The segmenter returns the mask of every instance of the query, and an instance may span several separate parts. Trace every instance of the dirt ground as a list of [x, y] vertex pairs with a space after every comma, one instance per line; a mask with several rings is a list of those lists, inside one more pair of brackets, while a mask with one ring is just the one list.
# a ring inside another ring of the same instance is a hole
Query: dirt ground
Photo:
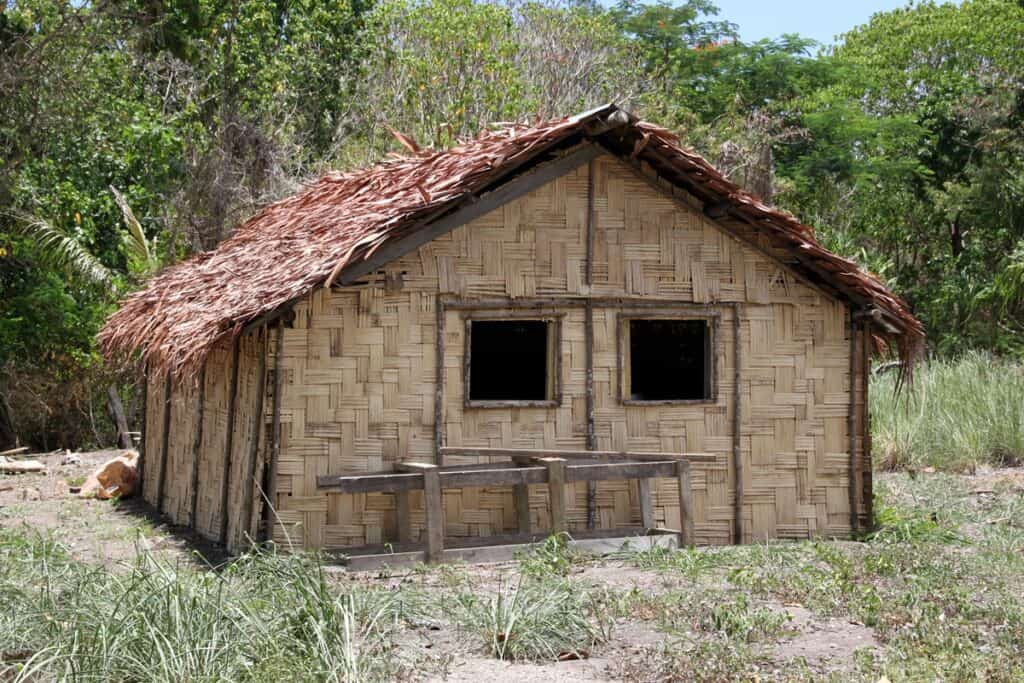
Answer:
[[185, 529], [164, 523], [153, 510], [139, 499], [127, 499], [115, 502], [80, 498], [70, 490], [80, 486], [88, 475], [104, 462], [122, 454], [119, 449], [81, 453], [61, 452], [18, 456], [18, 459], [38, 460], [48, 467], [45, 473], [0, 474], [0, 527], [21, 527], [43, 532], [53, 532], [55, 537], [71, 549], [73, 556], [81, 560], [105, 564], [130, 561], [135, 557], [138, 544], [146, 546], [159, 555], [183, 562], [203, 565], [220, 563], [227, 557], [221, 549]]
[[[170, 561], [202, 568], [216, 566], [227, 559], [221, 550], [184, 529], [163, 523], [146, 504], [131, 499], [117, 502], [82, 499], [72, 492], [97, 465], [120, 454], [117, 450], [68, 455], [60, 453], [32, 457], [48, 465], [45, 474], [0, 475], [0, 527], [25, 528], [56, 535], [80, 560], [108, 565], [132, 561], [140, 544]], [[396, 646], [419, 661], [430, 661], [429, 680], [514, 682], [519, 681], [549, 681], [644, 680], [647, 662], [670, 641], [662, 625], [634, 614], [618, 619], [608, 642], [593, 649], [586, 658], [547, 664], [512, 663], [492, 659], [458, 632], [438, 625], [409, 628]], [[757, 643], [759, 676], [788, 678], [794, 663], [805, 676], [840, 678], [856, 669], [856, 657], [877, 652], [883, 647], [873, 629], [847, 617], [825, 616], [796, 601], [762, 597], [750, 597], [750, 608], [780, 616], [782, 635]], [[645, 569], [614, 558], [593, 558], [573, 565], [572, 579], [602, 590], [656, 599], [661, 595], [702, 594], [728, 599], [746, 592], [722, 577], [698, 583], [685, 573]], [[1024, 490], [1024, 470], [986, 470], [971, 478], [968, 489], [982, 506], [992, 490]], [[460, 567], [483, 594], [515, 578], [519, 562]], [[362, 582], [379, 588], [398, 589], [403, 581], [444, 581], [442, 573], [410, 578], [414, 573], [379, 571], [346, 576], [344, 580]]]
[[[30, 456], [48, 466], [45, 473], [0, 475], [0, 526], [28, 528], [42, 533], [51, 532], [82, 561], [106, 564], [131, 562], [140, 545], [165, 558], [202, 567], [217, 565], [227, 559], [222, 550], [185, 529], [162, 522], [149, 506], [138, 500], [128, 499], [115, 502], [81, 498], [71, 492], [99, 465], [122, 452], [109, 450], [85, 453], [58, 453]], [[665, 635], [644, 622], [626, 621], [616, 625], [611, 640], [584, 659], [547, 664], [501, 662], [474, 651], [449, 630], [412, 630], [402, 647], [422, 651], [420, 655], [435, 660], [439, 673], [434, 680], [477, 681], [484, 677], [496, 682], [613, 680], [613, 673], [631, 659], [641, 658], [664, 641]], [[769, 608], [788, 615], [791, 635], [779, 643], [776, 654], [780, 662], [802, 656], [811, 667], [824, 671], [842, 671], [856, 648], [875, 646], [870, 629], [838, 620], [821, 620], [799, 605], [767, 604]], [[596, 560], [579, 568], [573, 578], [596, 586], [655, 595], [663, 591], [685, 588], [684, 578], [642, 570], [618, 562]], [[516, 562], [470, 566], [474, 582], [485, 591], [516, 572]], [[394, 576], [365, 572], [359, 579], [371, 584], [395, 582]]]

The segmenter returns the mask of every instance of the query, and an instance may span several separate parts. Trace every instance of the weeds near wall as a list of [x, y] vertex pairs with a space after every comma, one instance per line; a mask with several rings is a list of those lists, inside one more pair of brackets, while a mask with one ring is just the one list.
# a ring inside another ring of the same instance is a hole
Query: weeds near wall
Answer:
[[895, 379], [890, 373], [874, 379], [871, 388], [871, 402], [873, 446], [876, 467], [883, 469], [917, 469], [926, 467], [959, 472], [972, 471], [980, 465], [1007, 466], [1024, 462], [1024, 364], [972, 352], [958, 360], [942, 361], [934, 360], [920, 366], [915, 373], [914, 385], [897, 395], [893, 392]]

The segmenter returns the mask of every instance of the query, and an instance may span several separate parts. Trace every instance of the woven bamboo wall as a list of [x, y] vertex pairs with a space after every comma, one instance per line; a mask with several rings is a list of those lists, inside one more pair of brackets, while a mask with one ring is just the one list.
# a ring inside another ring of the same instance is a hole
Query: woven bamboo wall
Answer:
[[232, 376], [233, 355], [231, 345], [224, 343], [212, 349], [205, 362], [201, 448], [198, 463], [199, 486], [197, 492], [195, 529], [205, 538], [215, 540], [220, 538], [222, 523], [222, 491], [224, 476], [224, 464], [229, 426], [230, 383]]
[[194, 382], [183, 382], [172, 387], [170, 414], [170, 428], [167, 435], [166, 454], [163, 460], [167, 469], [164, 484], [163, 498], [160, 503], [162, 510], [174, 524], [184, 525], [191, 523], [191, 500], [195, 447], [195, 438], [198, 425], [198, 388]]
[[[234, 351], [229, 344], [220, 345], [210, 354], [200, 379], [172, 384], [168, 429], [165, 442], [163, 426], [165, 382], [161, 380], [148, 382], [146, 439], [146, 460], [143, 489], [145, 499], [166, 515], [172, 523], [193, 526], [203, 537], [224, 542], [231, 551], [243, 548], [247, 538], [256, 536], [260, 495], [254, 482], [262, 480], [264, 457], [264, 412], [266, 353], [265, 332], [258, 330], [239, 339], [238, 346], [238, 367], [233, 419], [231, 415]], [[226, 467], [230, 467], [228, 494], [228, 525], [224, 536], [224, 483]], [[164, 467], [163, 496], [159, 495], [161, 471]], [[230, 431], [230, 461], [227, 455]]]
[[147, 377], [146, 388], [147, 392], [146, 401], [146, 426], [144, 432], [145, 441], [142, 454], [143, 462], [143, 498], [151, 505], [157, 505], [158, 485], [162, 463], [165, 403], [165, 382], [161, 379]]
[[[315, 292], [297, 305], [294, 326], [285, 330], [281, 424], [275, 540], [331, 548], [395, 540], [393, 501], [388, 494], [348, 495], [317, 493], [317, 475], [383, 470], [400, 460], [433, 461], [437, 293], [462, 305], [478, 299], [623, 297], [674, 306], [698, 304], [717, 317], [715, 401], [705, 405], [627, 406], [620, 403], [616, 320], [631, 308], [597, 303], [594, 308], [594, 383], [597, 448], [703, 453], [711, 457], [693, 466], [697, 542], [730, 543], [733, 515], [734, 310], [740, 310], [740, 383], [744, 540], [850, 532], [847, 414], [850, 358], [846, 307], [802, 282], [773, 257], [721, 231], [678, 196], [675, 202], [617, 159], [602, 156], [593, 162], [594, 254], [592, 287], [586, 282], [588, 167], [582, 167], [432, 242], [389, 266], [375, 284]], [[584, 311], [576, 304], [542, 311], [561, 314], [561, 405], [553, 408], [464, 408], [463, 399], [464, 308], [447, 308], [444, 317], [443, 443], [450, 446], [586, 448]], [[450, 536], [482, 536], [515, 529], [510, 491], [498, 488], [445, 491], [446, 531]], [[596, 495], [600, 527], [638, 523], [635, 484], [601, 482]], [[674, 481], [655, 486], [656, 516], [665, 526], [679, 527]], [[585, 486], [573, 489], [570, 526], [579, 529], [587, 522]], [[543, 489], [530, 493], [535, 530], [548, 526]], [[413, 526], [422, 524], [422, 509], [413, 495]]]
[[261, 329], [242, 337], [239, 341], [237, 388], [230, 466], [228, 497], [228, 524], [226, 530], [226, 545], [230, 550], [248, 545], [248, 539], [256, 539], [257, 531], [254, 522], [259, 513], [261, 493], [264, 429], [263, 409], [266, 392], [266, 358], [267, 348], [265, 331]]

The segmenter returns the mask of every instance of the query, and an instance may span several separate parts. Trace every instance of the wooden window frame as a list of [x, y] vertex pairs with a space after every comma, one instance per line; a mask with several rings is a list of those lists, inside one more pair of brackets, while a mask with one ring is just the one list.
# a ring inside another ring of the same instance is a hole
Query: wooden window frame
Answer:
[[[463, 313], [464, 331], [463, 382], [464, 398], [464, 408], [552, 408], [562, 406], [562, 384], [561, 380], [562, 362], [562, 323], [566, 313], [549, 313], [533, 311], [491, 310], [484, 311], [480, 310]], [[474, 400], [470, 398], [472, 325], [474, 321], [509, 321], [512, 320], [545, 322], [548, 326], [547, 344], [546, 393], [549, 398], [538, 400]]]
[[[721, 353], [719, 329], [721, 314], [719, 310], [682, 308], [680, 309], [653, 309], [624, 311], [619, 313], [617, 319], [618, 367], [618, 393], [620, 405], [629, 406], [686, 405], [708, 405], [717, 404], [719, 395], [718, 386], [719, 369], [718, 364]], [[631, 398], [630, 373], [630, 323], [634, 320], [655, 320], [700, 321], [705, 322], [707, 329], [705, 348], [705, 380], [708, 397], [699, 399], [669, 399], [639, 400]]]

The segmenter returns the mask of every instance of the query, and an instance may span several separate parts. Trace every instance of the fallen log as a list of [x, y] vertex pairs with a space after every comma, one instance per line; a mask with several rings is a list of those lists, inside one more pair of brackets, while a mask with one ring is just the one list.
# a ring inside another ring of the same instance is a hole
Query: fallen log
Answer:
[[0, 457], [20, 454], [28, 451], [29, 450], [27, 446], [24, 446], [3, 451], [0, 451]]
[[32, 460], [12, 462], [10, 461], [4, 462], [0, 461], [0, 474], [18, 474], [38, 472], [46, 472], [46, 465], [41, 462]]

